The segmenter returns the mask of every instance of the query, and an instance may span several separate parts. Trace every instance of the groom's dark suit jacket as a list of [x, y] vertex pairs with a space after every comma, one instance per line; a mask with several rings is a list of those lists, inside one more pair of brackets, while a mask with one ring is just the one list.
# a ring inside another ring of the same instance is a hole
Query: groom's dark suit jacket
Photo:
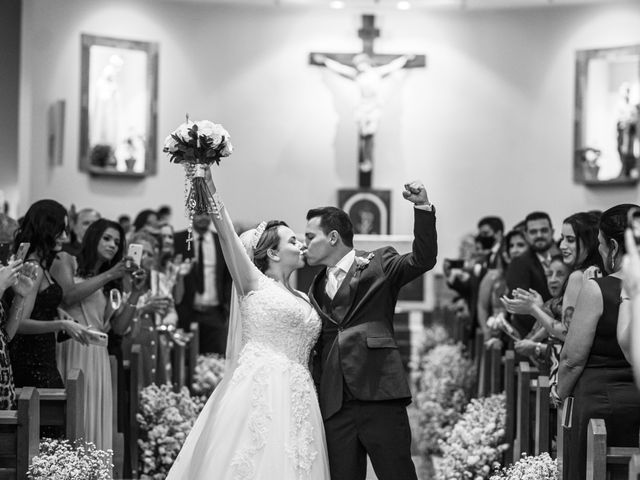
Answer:
[[[315, 277], [310, 289], [310, 300], [321, 316], [323, 325], [322, 332], [315, 349], [313, 368], [314, 379], [319, 388], [320, 404], [323, 418], [327, 419], [340, 410], [345, 396], [365, 401], [376, 401], [396, 399], [411, 399], [410, 391], [394, 334], [393, 317], [398, 294], [402, 286], [431, 269], [436, 264], [437, 240], [434, 212], [415, 209], [414, 240], [411, 253], [400, 255], [390, 246], [370, 252], [356, 251], [356, 258], [332, 301], [325, 293], [326, 279], [326, 268]], [[366, 259], [372, 252], [373, 256], [367, 264]], [[344, 384], [349, 389], [344, 393]]]

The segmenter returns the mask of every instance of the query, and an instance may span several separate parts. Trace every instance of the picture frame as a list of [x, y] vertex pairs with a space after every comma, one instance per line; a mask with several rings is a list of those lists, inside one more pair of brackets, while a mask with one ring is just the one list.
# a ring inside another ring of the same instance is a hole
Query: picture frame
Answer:
[[360, 189], [344, 189], [338, 190], [338, 202], [339, 208], [343, 209], [350, 217], [354, 227], [354, 234], [359, 235], [386, 235], [390, 234], [391, 217], [391, 190], [358, 188]]
[[80, 170], [95, 175], [141, 178], [156, 173], [156, 163], [158, 68], [158, 43], [81, 34], [81, 61]]
[[574, 182], [588, 186], [609, 185], [636, 185], [640, 176], [639, 166], [640, 154], [639, 122], [640, 104], [640, 45], [627, 46], [576, 51], [574, 138]]

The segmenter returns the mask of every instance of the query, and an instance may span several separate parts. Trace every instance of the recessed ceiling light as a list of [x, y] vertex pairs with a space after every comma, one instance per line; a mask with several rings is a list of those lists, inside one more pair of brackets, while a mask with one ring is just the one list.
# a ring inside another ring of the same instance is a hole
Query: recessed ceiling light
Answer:
[[345, 5], [344, 1], [338, 0], [332, 0], [329, 4], [330, 8], [335, 9], [342, 9], [346, 6]]
[[402, 1], [398, 1], [397, 5], [397, 9], [402, 10], [408, 10], [411, 8], [411, 4], [410, 2], [405, 0], [400, 0]]

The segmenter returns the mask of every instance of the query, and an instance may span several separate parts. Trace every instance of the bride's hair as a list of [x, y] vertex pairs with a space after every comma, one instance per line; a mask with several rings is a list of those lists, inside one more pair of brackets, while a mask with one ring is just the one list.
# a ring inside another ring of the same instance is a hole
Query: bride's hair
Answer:
[[264, 273], [267, 269], [269, 265], [267, 253], [269, 249], [277, 249], [280, 242], [280, 238], [278, 234], [278, 227], [283, 226], [288, 227], [286, 222], [278, 220], [272, 220], [267, 223], [264, 231], [258, 240], [253, 255], [253, 262], [260, 271]]

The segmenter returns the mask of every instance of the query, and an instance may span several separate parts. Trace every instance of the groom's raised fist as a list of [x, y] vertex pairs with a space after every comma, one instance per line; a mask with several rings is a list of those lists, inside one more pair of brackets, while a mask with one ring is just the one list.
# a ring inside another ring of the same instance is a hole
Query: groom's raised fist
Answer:
[[418, 181], [412, 181], [404, 185], [403, 197], [416, 205], [430, 205], [430, 204], [426, 190], [422, 182]]

